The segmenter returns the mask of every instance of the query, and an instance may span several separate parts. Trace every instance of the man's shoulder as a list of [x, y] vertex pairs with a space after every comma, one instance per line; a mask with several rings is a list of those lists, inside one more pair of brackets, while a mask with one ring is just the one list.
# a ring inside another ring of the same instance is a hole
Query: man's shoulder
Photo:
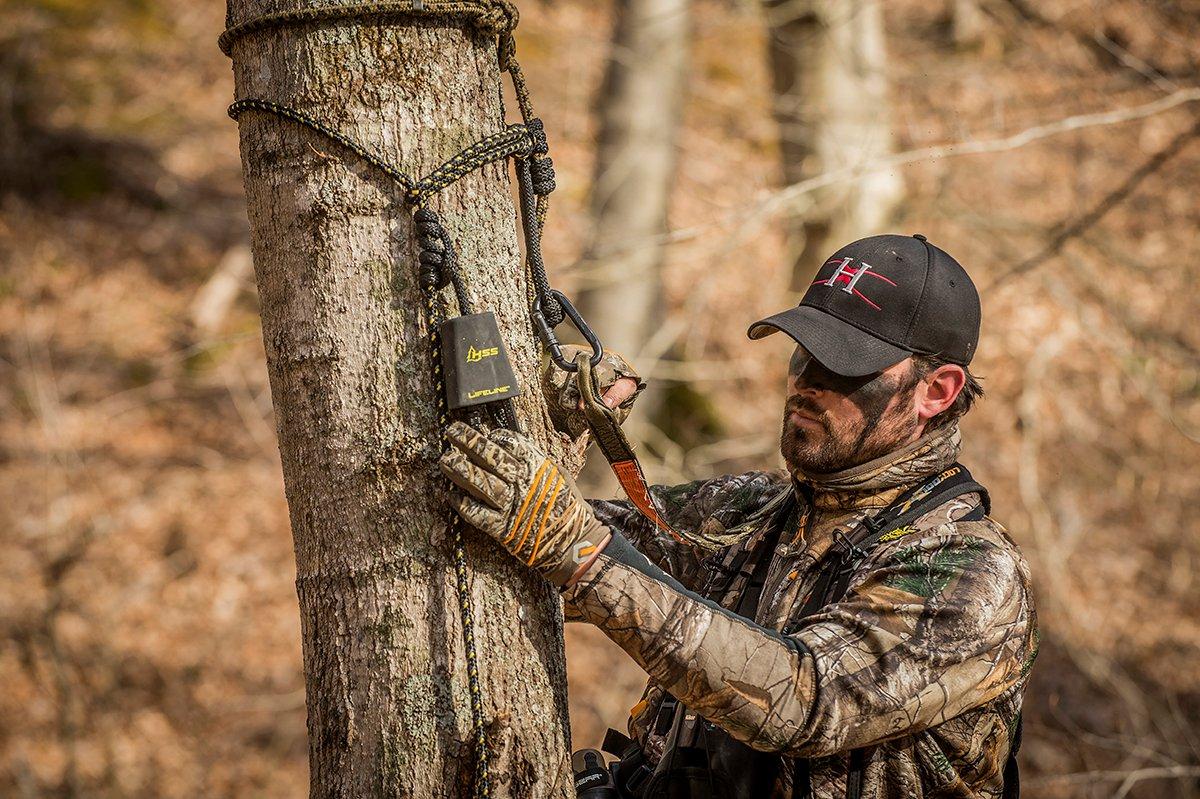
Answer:
[[943, 503], [915, 521], [913, 526], [918, 532], [975, 539], [986, 542], [1000, 549], [1011, 552], [1017, 557], [1023, 558], [1018, 546], [1002, 523], [994, 517], [981, 492], [973, 491], [962, 494]]
[[908, 525], [884, 533], [871, 554], [872, 565], [898, 561], [919, 561], [935, 567], [948, 579], [953, 573], [975, 572], [989, 574], [993, 580], [1019, 584], [1027, 590], [1031, 579], [1028, 564], [1019, 547], [1002, 524], [989, 513], [982, 513], [983, 496], [978, 492], [969, 492], [942, 503]]
[[782, 470], [754, 471], [719, 476], [702, 482], [692, 499], [704, 509], [706, 521], [727, 528], [741, 524], [762, 514], [778, 504], [791, 493], [790, 477]]
[[694, 536], [695, 542], [710, 550], [730, 545], [782, 503], [791, 492], [790, 478], [782, 470], [772, 471], [753, 471], [723, 475], [682, 485], [654, 487], [655, 497], [679, 523], [681, 533]]
[[706, 513], [721, 512], [734, 514], [751, 513], [768, 502], [789, 484], [786, 472], [778, 471], [753, 471], [722, 475], [675, 485], [656, 485], [651, 488], [657, 499], [665, 504], [688, 505], [694, 508], [703, 508]]

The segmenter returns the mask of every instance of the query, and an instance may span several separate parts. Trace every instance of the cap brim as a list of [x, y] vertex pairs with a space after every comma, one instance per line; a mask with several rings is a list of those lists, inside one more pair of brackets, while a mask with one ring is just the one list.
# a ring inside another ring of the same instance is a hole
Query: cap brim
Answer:
[[823, 366], [837, 374], [850, 377], [864, 376], [880, 371], [901, 361], [912, 353], [875, 337], [820, 309], [808, 306], [797, 306], [759, 321], [750, 326], [747, 333], [750, 339], [760, 339], [779, 331], [786, 333], [809, 351]]

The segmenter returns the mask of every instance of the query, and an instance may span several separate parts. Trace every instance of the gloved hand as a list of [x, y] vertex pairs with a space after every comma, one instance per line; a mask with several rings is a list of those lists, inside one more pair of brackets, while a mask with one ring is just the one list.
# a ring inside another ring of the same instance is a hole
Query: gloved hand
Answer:
[[454, 492], [451, 503], [469, 524], [493, 536], [512, 554], [559, 586], [566, 585], [607, 542], [611, 531], [597, 519], [570, 476], [540, 450], [528, 437], [500, 428], [487, 434], [458, 421], [451, 423], [445, 434], [450, 446], [439, 461], [440, 470], [465, 493]]
[[[552, 422], [557, 430], [577, 439], [588, 427], [582, 408], [582, 399], [577, 380], [580, 372], [568, 372], [561, 369], [548, 356], [542, 362], [541, 382]], [[629, 363], [618, 353], [605, 350], [600, 361], [593, 369], [601, 398], [621, 381], [626, 380], [633, 384], [632, 394], [620, 400], [614, 409], [619, 422], [623, 423], [632, 409], [634, 402], [646, 385]], [[574, 345], [562, 345], [565, 360], [574, 363], [580, 353], [591, 355], [591, 348]]]

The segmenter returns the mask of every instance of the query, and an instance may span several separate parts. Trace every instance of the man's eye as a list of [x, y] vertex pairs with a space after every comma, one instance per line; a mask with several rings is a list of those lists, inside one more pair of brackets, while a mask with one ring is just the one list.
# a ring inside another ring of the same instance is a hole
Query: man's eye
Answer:
[[802, 382], [815, 388], [841, 394], [851, 394], [876, 378], [879, 374], [875, 374], [859, 377], [851, 377], [839, 375], [828, 370], [812, 361], [802, 376]]

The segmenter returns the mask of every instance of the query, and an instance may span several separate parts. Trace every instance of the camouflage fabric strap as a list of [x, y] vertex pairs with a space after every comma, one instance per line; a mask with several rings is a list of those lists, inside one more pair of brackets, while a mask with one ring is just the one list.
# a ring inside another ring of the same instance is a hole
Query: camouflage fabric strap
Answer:
[[660, 529], [684, 544], [691, 544], [666, 521], [654, 502], [645, 476], [639, 461], [622, 429], [618, 412], [606, 406], [600, 397], [592, 365], [586, 356], [581, 355], [575, 362], [579, 369], [578, 383], [586, 419], [594, 440], [609, 464], [620, 485], [634, 506]]

